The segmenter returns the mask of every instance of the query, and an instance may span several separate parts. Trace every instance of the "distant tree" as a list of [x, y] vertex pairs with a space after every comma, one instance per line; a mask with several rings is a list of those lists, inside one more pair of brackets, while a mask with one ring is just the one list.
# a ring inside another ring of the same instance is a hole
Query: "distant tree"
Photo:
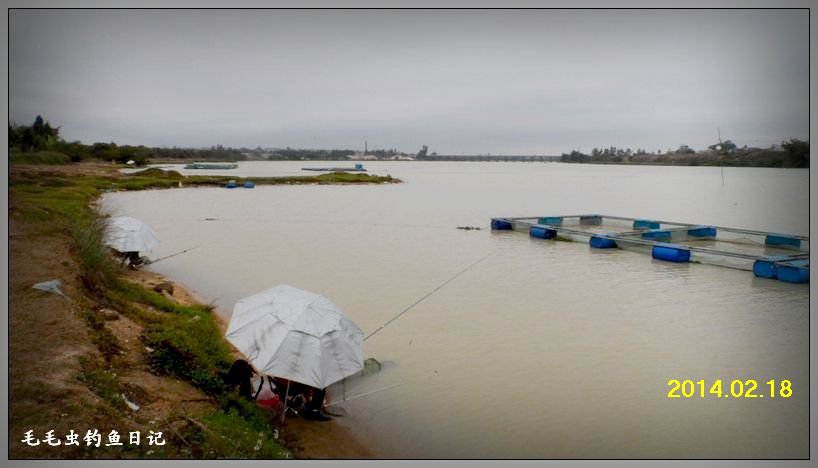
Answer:
[[40, 132], [41, 130], [44, 126], [44, 122], [41, 116], [37, 115], [33, 124], [32, 125], [32, 130], [36, 133]]
[[39, 114], [31, 126], [23, 126], [9, 125], [9, 147], [14, 147], [24, 151], [36, 151], [48, 149], [53, 149], [59, 140], [59, 128], [52, 128]]
[[694, 150], [687, 145], [684, 144], [679, 146], [679, 147], [676, 151], [676, 153], [681, 154], [695, 154], [695, 150]]
[[417, 154], [418, 159], [419, 158], [422, 158], [426, 157], [428, 150], [428, 146], [424, 145], [423, 145], [421, 149]]
[[560, 160], [563, 162], [576, 162], [580, 163], [585, 162], [589, 162], [592, 158], [588, 155], [581, 152], [577, 150], [573, 150], [570, 154], [562, 153]]
[[20, 142], [20, 138], [18, 134], [9, 122], [8, 131], [8, 141], [9, 147], [18, 147]]
[[24, 127], [21, 134], [20, 139], [20, 148], [24, 151], [31, 151], [36, 149], [36, 142], [34, 133], [31, 127]]
[[713, 145], [708, 146], [708, 149], [716, 151], [720, 154], [725, 155], [734, 153], [738, 146], [730, 140], [726, 140], [723, 142], [717, 143]]
[[787, 153], [791, 163], [795, 167], [809, 167], [809, 141], [805, 141], [792, 138], [787, 142], [782, 141], [781, 146]]

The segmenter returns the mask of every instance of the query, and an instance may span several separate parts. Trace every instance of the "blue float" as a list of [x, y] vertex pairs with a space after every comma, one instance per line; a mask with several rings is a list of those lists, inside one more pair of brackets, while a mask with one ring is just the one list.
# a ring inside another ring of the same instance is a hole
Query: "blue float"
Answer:
[[602, 249], [611, 248], [616, 248], [617, 246], [616, 241], [604, 234], [598, 235], [593, 235], [590, 239], [589, 243], [592, 248], [598, 248]]
[[254, 188], [255, 186], [254, 182], [250, 181], [245, 181], [243, 185], [244, 188]]
[[776, 278], [777, 267], [774, 259], [767, 258], [756, 260], [753, 265], [753, 272], [756, 277], [767, 278]]
[[778, 264], [776, 275], [777, 280], [793, 283], [805, 283], [809, 282], [809, 260], [801, 260], [799, 261], [792, 261]]
[[229, 181], [225, 186], [225, 188], [232, 189], [237, 188], [237, 184], [233, 181]]
[[647, 239], [659, 241], [671, 241], [671, 232], [666, 230], [652, 229], [642, 233], [641, 236], [642, 238]]
[[552, 239], [556, 238], [557, 231], [549, 226], [541, 225], [534, 225], [530, 227], [530, 236], [533, 237], [543, 239]]
[[765, 244], [773, 246], [791, 246], [796, 248], [800, 248], [801, 244], [801, 239], [791, 236], [782, 235], [776, 234], [768, 234], [765, 239]]
[[561, 217], [541, 217], [539, 218], [538, 219], [538, 224], [545, 225], [554, 225], [559, 226], [562, 224], [563, 218]]
[[506, 219], [501, 218], [497, 219], [491, 219], [491, 230], [513, 230], [512, 223]]
[[682, 263], [690, 262], [691, 253], [689, 249], [677, 244], [662, 243], [654, 245], [652, 252], [652, 256], [657, 259], [671, 262]]
[[586, 216], [580, 216], [580, 225], [601, 225], [603, 220], [601, 215], [588, 215]]
[[633, 221], [633, 229], [660, 229], [660, 223], [654, 221], [643, 219], [638, 219]]
[[687, 234], [692, 237], [710, 237], [715, 238], [717, 234], [716, 228], [712, 226], [698, 226], [688, 230]]

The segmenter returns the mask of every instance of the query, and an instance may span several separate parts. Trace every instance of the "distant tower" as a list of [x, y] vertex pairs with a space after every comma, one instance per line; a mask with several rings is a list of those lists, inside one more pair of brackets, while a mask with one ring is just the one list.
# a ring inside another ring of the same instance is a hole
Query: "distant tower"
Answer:
[[366, 155], [368, 151], [368, 143], [369, 142], [365, 141], [365, 148], [364, 155]]

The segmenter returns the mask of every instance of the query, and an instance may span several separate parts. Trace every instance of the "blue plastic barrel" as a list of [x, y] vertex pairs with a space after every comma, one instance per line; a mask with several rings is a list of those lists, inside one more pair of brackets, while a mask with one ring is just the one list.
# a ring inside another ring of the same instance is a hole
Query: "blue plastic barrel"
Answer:
[[776, 278], [777, 267], [774, 260], [767, 258], [756, 260], [753, 265], [753, 272], [756, 277], [769, 278]]
[[678, 244], [668, 244], [664, 243], [655, 245], [652, 250], [652, 256], [657, 259], [672, 262], [681, 263], [690, 262], [690, 250]]
[[801, 240], [795, 237], [784, 235], [772, 234], [768, 234], [765, 240], [765, 244], [773, 246], [790, 246], [800, 248], [801, 244]]
[[694, 237], [711, 237], [715, 238], [717, 234], [716, 228], [712, 226], [698, 226], [687, 231], [689, 236]]
[[491, 219], [491, 230], [513, 230], [512, 223], [506, 219], [499, 218], [497, 219]]
[[585, 216], [580, 216], [580, 225], [602, 225], [602, 216], [598, 215], [587, 215]]
[[765, 256], [755, 261], [753, 265], [753, 272], [756, 277], [769, 278], [775, 278], [777, 273], [778, 267], [781, 262], [789, 261], [792, 257], [788, 256]]
[[534, 225], [530, 227], [530, 236], [533, 237], [543, 239], [553, 239], [556, 237], [557, 231], [549, 226], [541, 225]]
[[651, 229], [641, 234], [641, 238], [660, 241], [671, 241], [671, 233], [670, 231], [655, 229]]
[[254, 182], [250, 181], [245, 181], [243, 185], [244, 188], [254, 188], [255, 186]]
[[237, 188], [237, 184], [233, 181], [229, 181], [224, 187], [230, 189]]
[[660, 223], [650, 220], [642, 219], [638, 219], [633, 221], [633, 229], [660, 229]]
[[805, 283], [809, 282], [809, 260], [802, 260], [800, 261], [794, 261], [778, 264], [776, 278], [779, 280], [792, 283]]
[[609, 248], [616, 248], [617, 246], [615, 240], [610, 238], [606, 235], [593, 235], [590, 240], [589, 243], [592, 248], [598, 248], [602, 249]]
[[559, 226], [561, 225], [563, 220], [562, 217], [541, 217], [539, 218], [538, 219], [538, 224], [545, 225], [554, 225]]

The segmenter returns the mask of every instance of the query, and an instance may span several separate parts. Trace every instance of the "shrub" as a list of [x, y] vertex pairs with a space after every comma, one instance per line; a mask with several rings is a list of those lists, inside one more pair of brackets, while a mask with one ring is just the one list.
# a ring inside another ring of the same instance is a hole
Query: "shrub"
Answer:
[[150, 358], [152, 368], [159, 373], [173, 375], [181, 379], [189, 381], [207, 393], [213, 395], [222, 394], [225, 390], [224, 377], [231, 363], [229, 352], [211, 313], [199, 308], [185, 308], [182, 314], [170, 314], [162, 321], [147, 326], [144, 333], [144, 343], [154, 349]]
[[71, 225], [70, 231], [74, 242], [74, 247], [80, 266], [80, 272], [79, 276], [82, 284], [89, 292], [98, 297], [102, 297], [105, 290], [117, 284], [123, 269], [122, 265], [113, 258], [111, 250], [104, 242], [106, 232], [108, 228], [107, 220], [95, 212], [78, 217]]
[[28, 153], [12, 152], [9, 159], [11, 164], [52, 165], [68, 164], [71, 161], [69, 156], [61, 153], [46, 151], [40, 151], [38, 152]]

